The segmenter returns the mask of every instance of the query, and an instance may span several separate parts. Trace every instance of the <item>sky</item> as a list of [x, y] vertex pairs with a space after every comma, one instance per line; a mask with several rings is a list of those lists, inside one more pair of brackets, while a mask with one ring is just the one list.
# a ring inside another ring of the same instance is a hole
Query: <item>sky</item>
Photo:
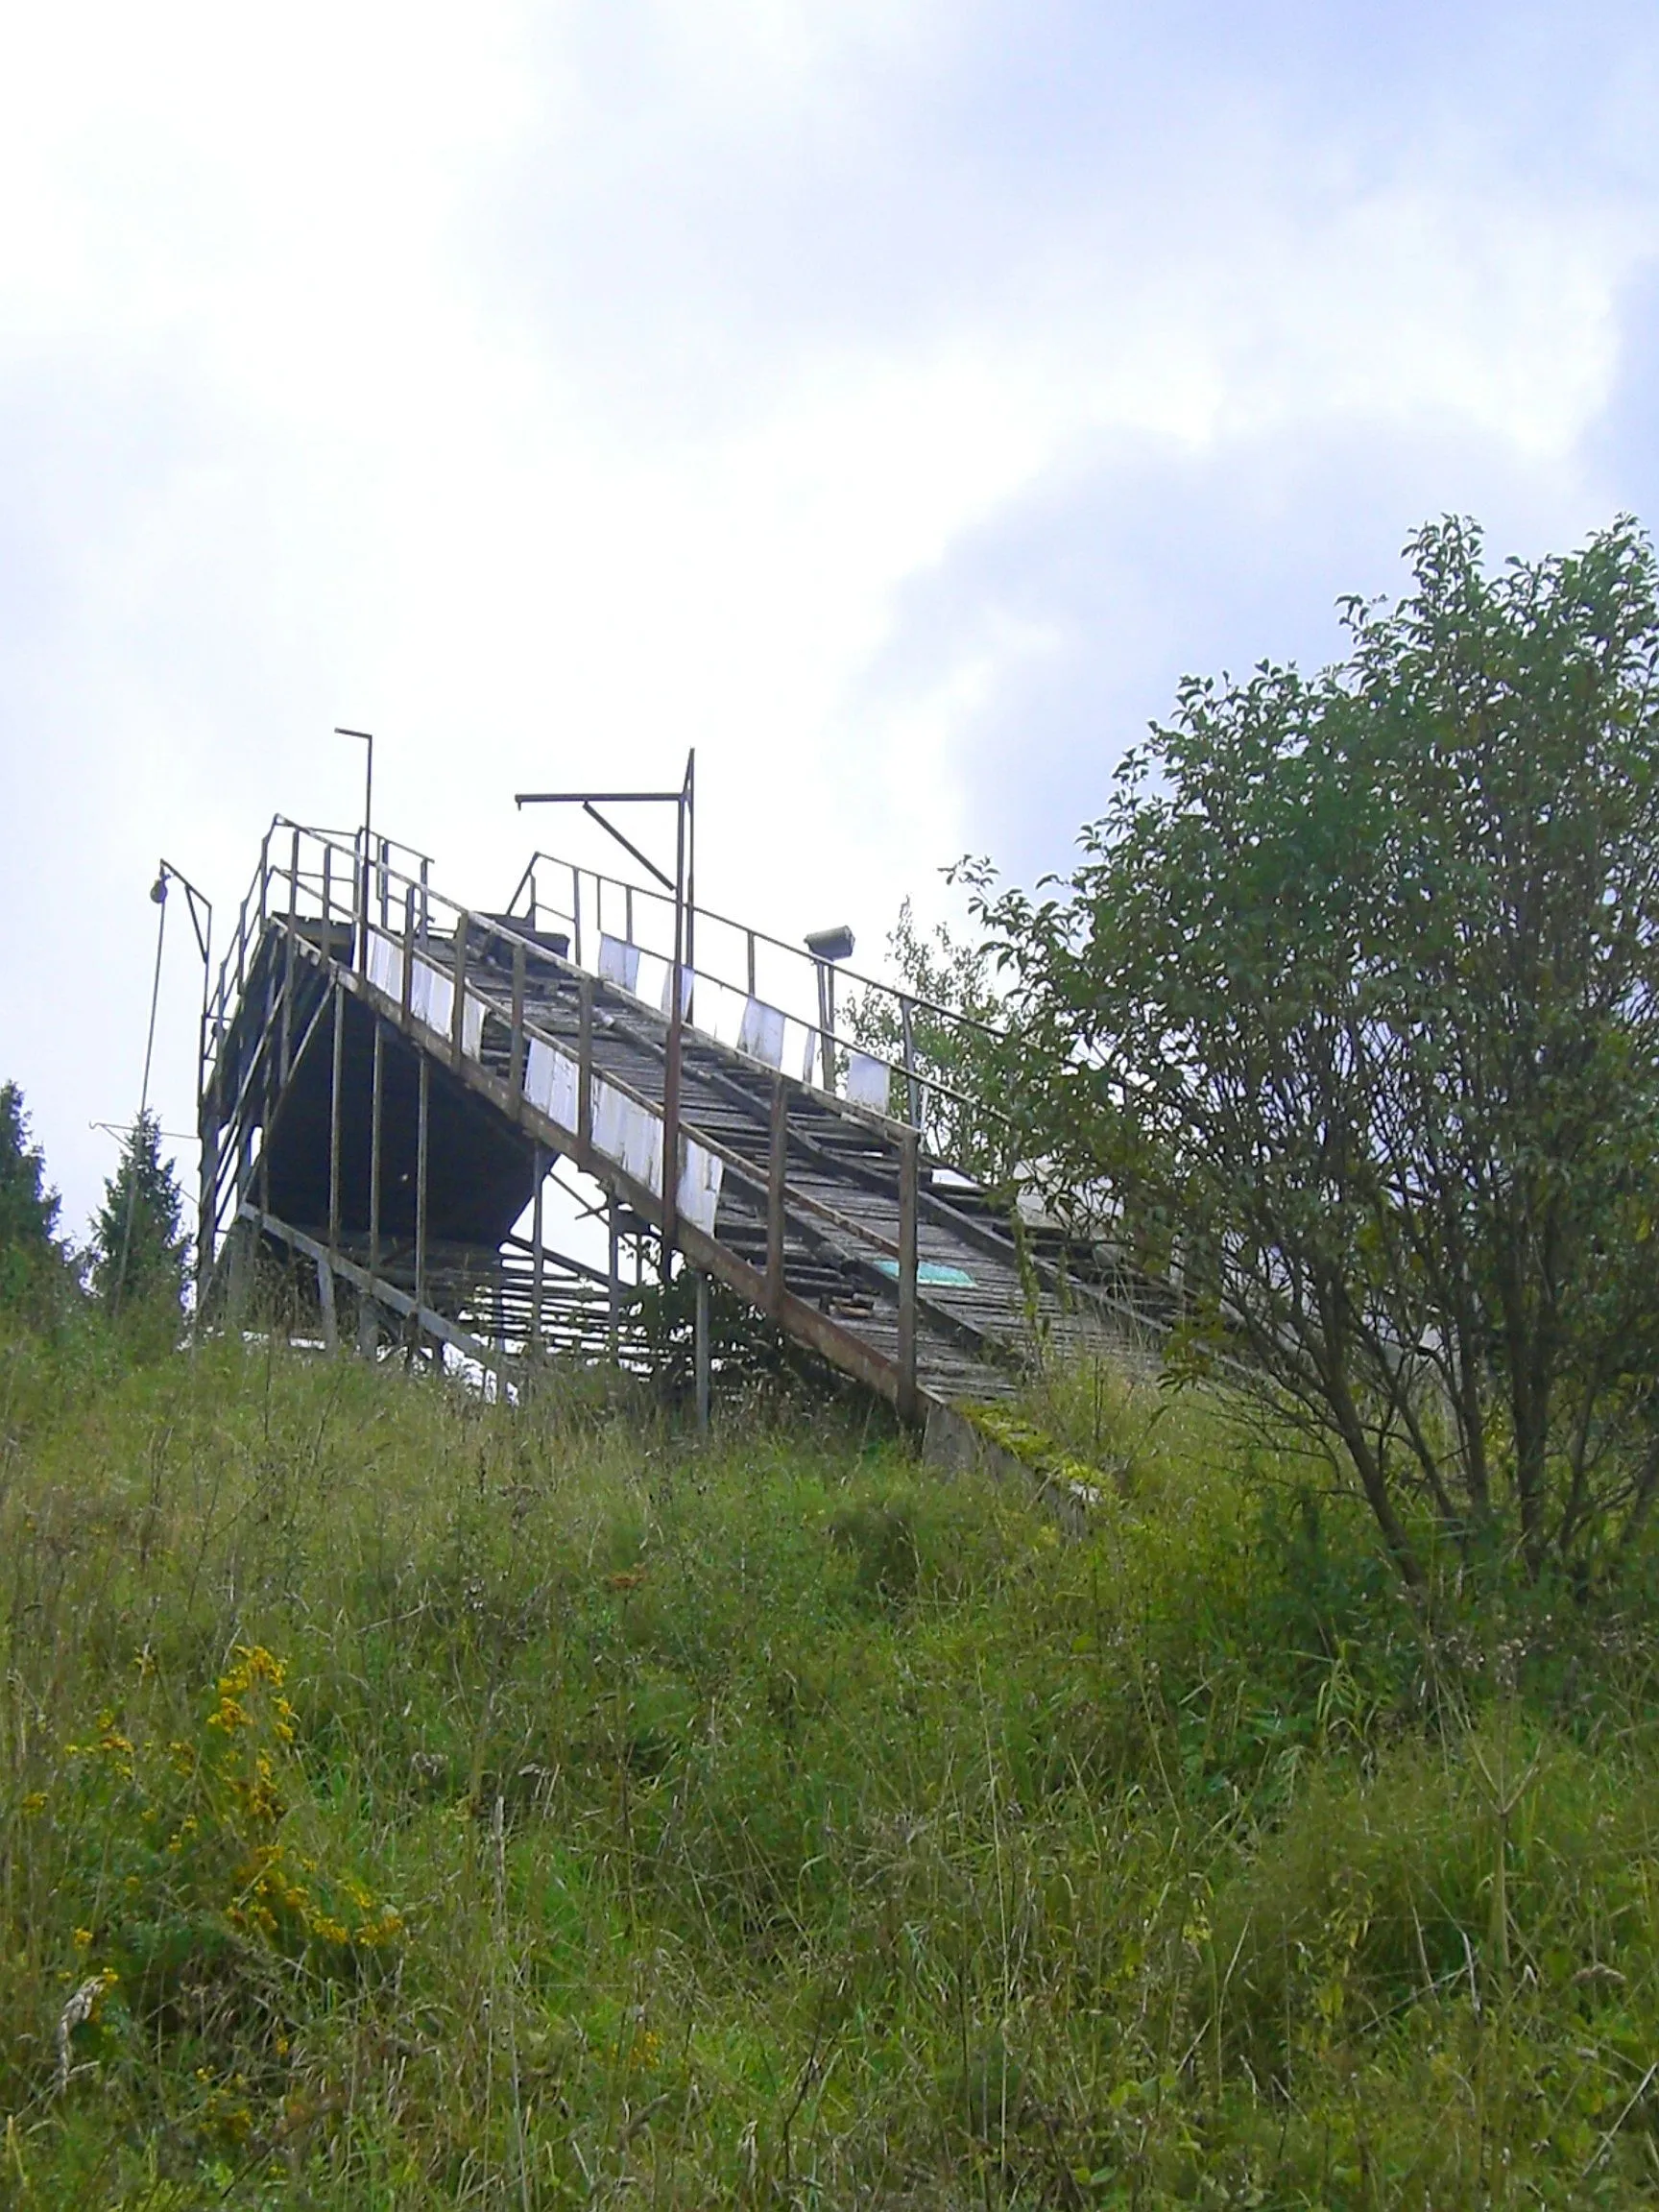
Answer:
[[[1114, 762], [1172, 702], [1180, 676], [1338, 653], [1337, 595], [1398, 592], [1408, 533], [1445, 511], [1478, 516], [1495, 556], [1564, 550], [1622, 511], [1659, 517], [1659, 12], [1648, 7], [1075, 0], [576, 0], [546, 6], [107, 7], [0, 0], [0, 1070], [20, 1083], [75, 1236], [95, 1205], [142, 1080], [156, 911], [145, 896], [163, 854], [232, 915], [271, 816], [356, 822], [363, 755], [334, 725], [374, 730], [377, 823], [436, 856], [439, 881], [469, 904], [502, 904], [533, 843], [580, 846], [569, 827], [514, 814], [516, 787], [671, 781], [697, 748], [701, 896], [785, 935], [848, 919], [873, 955], [903, 897], [949, 914], [941, 869], [972, 850], [1023, 881], [1067, 860], [1078, 825], [1103, 810]], [[169, 1132], [192, 1128], [200, 966], [176, 910], [164, 959], [152, 1099]]]

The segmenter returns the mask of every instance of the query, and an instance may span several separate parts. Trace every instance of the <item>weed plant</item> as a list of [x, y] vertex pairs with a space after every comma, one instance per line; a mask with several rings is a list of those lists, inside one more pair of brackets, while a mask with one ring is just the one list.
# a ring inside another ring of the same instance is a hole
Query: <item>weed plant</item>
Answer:
[[1302, 1460], [1232, 1431], [1216, 1408], [1112, 1373], [1052, 1380], [1038, 1411], [1106, 1472], [1096, 1528], [1075, 1544], [1012, 1490], [930, 1476], [876, 1416], [777, 1393], [729, 1407], [707, 1447], [605, 1378], [554, 1376], [516, 1407], [397, 1367], [228, 1341], [142, 1362], [90, 1324], [0, 1338], [0, 2200], [36, 2206], [1142, 2206], [1626, 2205], [1659, 2196], [1659, 1748], [1646, 1599], [1597, 1610], [1490, 1587], [1407, 1604], [1360, 1523]]

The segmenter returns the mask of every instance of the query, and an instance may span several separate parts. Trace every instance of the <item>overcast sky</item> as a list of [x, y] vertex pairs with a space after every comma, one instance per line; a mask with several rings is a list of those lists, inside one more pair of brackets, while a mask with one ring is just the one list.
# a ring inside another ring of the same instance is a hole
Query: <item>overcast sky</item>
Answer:
[[[115, 1153], [89, 1122], [132, 1116], [141, 1072], [160, 853], [233, 910], [271, 814], [354, 822], [362, 758], [333, 724], [375, 730], [380, 822], [431, 852], [464, 902], [503, 902], [533, 838], [513, 788], [593, 776], [660, 781], [698, 747], [702, 892], [786, 934], [849, 917], [873, 950], [905, 891], [943, 912], [936, 870], [970, 848], [1023, 877], [1062, 860], [1120, 754], [1189, 672], [1334, 652], [1336, 594], [1396, 590], [1407, 533], [1446, 509], [1478, 515], [1497, 554], [1564, 548], [1622, 509], [1659, 517], [1659, 12], [1650, 6], [932, 0], [588, 0], [565, 6], [31, 7], [7, 0], [0, 37], [0, 1071], [19, 1079], [78, 1234]], [[192, 1125], [197, 978], [180, 914], [170, 927], [155, 1098], [169, 1130]]]

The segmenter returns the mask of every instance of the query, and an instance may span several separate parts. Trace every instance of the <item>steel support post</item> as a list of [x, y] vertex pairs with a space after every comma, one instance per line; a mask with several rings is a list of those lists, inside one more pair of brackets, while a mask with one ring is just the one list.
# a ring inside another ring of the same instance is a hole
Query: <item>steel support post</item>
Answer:
[[524, 1003], [526, 984], [526, 947], [519, 939], [513, 947], [511, 1049], [509, 1085], [510, 1094], [510, 1109], [517, 1118], [522, 1107], [525, 1062]]
[[341, 1217], [341, 1139], [344, 1059], [344, 987], [337, 979], [334, 992], [329, 1130], [329, 1198], [328, 1243], [331, 1253], [339, 1247]]
[[199, 1187], [198, 1220], [195, 1260], [196, 1290], [196, 1324], [199, 1329], [204, 1319], [204, 1301], [214, 1258], [215, 1217], [219, 1164], [219, 1128], [216, 1098], [217, 1070], [212, 1084], [198, 1104], [202, 1142], [202, 1164]]
[[415, 1245], [415, 1344], [419, 1350], [421, 1333], [421, 1312], [426, 1302], [427, 1229], [427, 1198], [429, 1153], [429, 1114], [430, 1070], [427, 1054], [421, 1053], [419, 1068]]
[[469, 915], [463, 910], [456, 915], [453, 944], [453, 990], [451, 1034], [451, 1057], [453, 1066], [458, 1070], [463, 1066], [464, 1058], [468, 953]]
[[[263, 1094], [259, 1139], [259, 1205], [262, 1213], [270, 1213], [270, 1167], [271, 1131], [275, 1109], [274, 1061], [268, 1048], [269, 1033], [268, 1028], [260, 1044], [263, 1065], [259, 1080]], [[248, 1137], [252, 1144], [252, 1128]]]
[[532, 1237], [533, 1246], [531, 1324], [530, 1334], [532, 1354], [539, 1356], [541, 1348], [541, 1330], [544, 1271], [543, 1238], [543, 1190], [547, 1164], [540, 1142], [533, 1146], [533, 1166], [534, 1181]]
[[621, 1279], [620, 1268], [620, 1233], [618, 1219], [618, 1201], [613, 1193], [609, 1193], [607, 1208], [608, 1235], [608, 1351], [612, 1364], [618, 1364], [620, 1359]]
[[382, 1157], [383, 1151], [384, 1024], [374, 1013], [371, 1111], [371, 1151], [369, 1205], [369, 1271], [372, 1282], [378, 1279], [380, 1262]]
[[661, 1174], [662, 1278], [665, 1287], [669, 1280], [678, 1232], [679, 1141], [684, 1017], [683, 976], [685, 947], [685, 810], [683, 804], [677, 810], [674, 946], [664, 1082]]
[[774, 1078], [770, 1114], [767, 1207], [766, 1285], [768, 1307], [775, 1320], [781, 1314], [784, 1286], [784, 1198], [787, 1166], [787, 1087], [781, 1073]]
[[710, 1324], [710, 1278], [705, 1270], [697, 1269], [695, 1276], [694, 1358], [695, 1362], [696, 1421], [699, 1434], [707, 1438], [709, 1430], [711, 1382]]
[[280, 1057], [280, 1082], [285, 1088], [291, 1071], [292, 1021], [295, 990], [297, 958], [300, 834], [297, 829], [293, 833], [289, 868], [289, 893], [283, 975]]
[[902, 1420], [914, 1424], [918, 1413], [917, 1355], [918, 1213], [919, 1145], [916, 1131], [907, 1128], [900, 1139], [898, 1291], [898, 1409]]
[[338, 1327], [336, 1308], [334, 1271], [325, 1259], [319, 1259], [316, 1263], [320, 1310], [325, 1345], [329, 1354], [338, 1350]]
[[832, 1095], [836, 1090], [832, 1042], [831, 973], [827, 962], [818, 959], [815, 964], [819, 1021], [818, 1043], [819, 1073], [819, 1088]]
[[231, 1222], [227, 1238], [228, 1287], [228, 1321], [234, 1330], [242, 1326], [248, 1308], [255, 1225], [238, 1215]]
[[579, 1076], [578, 1133], [580, 1148], [585, 1157], [590, 1150], [592, 1134], [593, 1054], [592, 1050], [594, 989], [592, 977], [585, 973], [579, 977], [578, 1051]]

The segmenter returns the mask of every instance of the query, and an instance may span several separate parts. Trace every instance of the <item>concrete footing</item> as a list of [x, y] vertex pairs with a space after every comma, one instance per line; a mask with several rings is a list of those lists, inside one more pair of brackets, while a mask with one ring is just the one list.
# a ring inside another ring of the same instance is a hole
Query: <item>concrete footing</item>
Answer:
[[1027, 1456], [1017, 1445], [1024, 1439], [1009, 1440], [996, 1434], [968, 1412], [935, 1402], [927, 1409], [923, 1451], [924, 1462], [948, 1471], [984, 1473], [998, 1480], [1019, 1483], [1047, 1509], [1070, 1535], [1082, 1535], [1087, 1529], [1104, 1493], [1074, 1471], [1057, 1455], [1039, 1446]]

